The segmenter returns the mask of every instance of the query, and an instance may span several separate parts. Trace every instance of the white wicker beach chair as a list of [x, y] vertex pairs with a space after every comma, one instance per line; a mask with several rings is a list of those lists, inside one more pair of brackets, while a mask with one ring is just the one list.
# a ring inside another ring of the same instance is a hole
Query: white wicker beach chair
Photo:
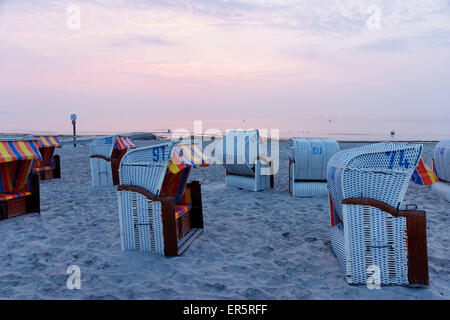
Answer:
[[[131, 150], [124, 156], [120, 165], [120, 184], [118, 188], [120, 230], [122, 250], [141, 251], [158, 253], [168, 256], [177, 256], [182, 254], [203, 231], [203, 218], [201, 192], [201, 187], [198, 181], [187, 182], [191, 167], [208, 166], [207, 160], [195, 144], [182, 144], [171, 142]], [[177, 173], [173, 173], [172, 169], [176, 164], [175, 159], [182, 159]]]
[[102, 137], [93, 140], [90, 145], [90, 159], [92, 180], [92, 184], [94, 187], [103, 186], [119, 185], [119, 175], [118, 171], [120, 162], [123, 156], [124, 156], [128, 149], [132, 149], [136, 147], [133, 141], [130, 137], [126, 136], [113, 135], [113, 136]]
[[304, 197], [324, 197], [328, 196], [327, 182], [326, 177], [327, 164], [332, 155], [339, 151], [339, 145], [335, 140], [329, 139], [295, 138], [290, 138], [289, 143], [290, 152], [289, 165], [289, 190], [293, 196]]
[[348, 284], [365, 284], [371, 272], [370, 266], [378, 267], [380, 271], [380, 284], [428, 285], [428, 264], [426, 238], [426, 220], [424, 211], [399, 209], [407, 189], [411, 176], [419, 161], [422, 151], [422, 145], [416, 145], [385, 143], [378, 143], [339, 152], [334, 155], [328, 163], [327, 176], [330, 199], [331, 223], [331, 241], [333, 249], [345, 273]]
[[450, 140], [445, 140], [436, 144], [434, 151], [434, 170], [439, 180], [439, 182], [433, 184], [432, 189], [435, 193], [450, 203]]
[[223, 141], [216, 148], [216, 157], [224, 166], [226, 170], [226, 185], [230, 187], [234, 187], [251, 191], [261, 191], [274, 187], [274, 176], [272, 170], [272, 162], [267, 159], [267, 143], [260, 135], [258, 130], [249, 130], [247, 131], [229, 131]]

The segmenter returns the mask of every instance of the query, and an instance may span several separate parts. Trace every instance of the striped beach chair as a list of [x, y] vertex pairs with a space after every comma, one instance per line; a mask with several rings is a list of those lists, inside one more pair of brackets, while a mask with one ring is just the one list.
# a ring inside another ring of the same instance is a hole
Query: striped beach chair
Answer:
[[445, 140], [437, 143], [434, 150], [433, 169], [439, 180], [439, 182], [433, 184], [432, 189], [435, 193], [450, 203], [450, 140]]
[[28, 137], [0, 137], [0, 220], [3, 220], [30, 213], [40, 213], [39, 176], [34, 173], [30, 173], [33, 161], [43, 161], [39, 152], [38, 143], [36, 139]]
[[201, 189], [199, 181], [187, 182], [191, 168], [208, 166], [209, 162], [195, 143], [183, 143], [167, 142], [130, 151], [124, 156], [120, 165], [120, 184], [118, 188], [120, 233], [122, 250], [151, 252], [158, 253], [168, 256], [177, 256], [182, 254], [203, 231], [203, 219]]
[[136, 148], [136, 146], [132, 138], [128, 136], [113, 135], [105, 137], [98, 138], [92, 141], [90, 145], [90, 158], [92, 181], [93, 187], [117, 185], [119, 184], [119, 166], [122, 159], [128, 150]]
[[329, 158], [340, 150], [339, 145], [335, 140], [330, 139], [296, 138], [290, 138], [289, 143], [290, 152], [289, 163], [289, 190], [293, 196], [302, 197], [324, 197], [328, 196], [326, 172]]
[[59, 155], [56, 155], [55, 152], [56, 148], [61, 148], [62, 144], [57, 136], [34, 136], [37, 140], [42, 160], [37, 160], [33, 161], [32, 172], [40, 175], [40, 180], [58, 179], [61, 178], [61, 172], [60, 159]]
[[402, 202], [411, 178], [421, 157], [422, 145], [412, 144], [379, 143], [337, 152], [328, 163], [327, 176], [330, 199], [331, 225], [331, 245], [344, 271], [348, 284], [365, 284], [372, 279], [379, 277], [379, 285], [395, 284], [400, 285], [428, 285], [428, 265], [426, 235], [426, 221], [425, 212], [406, 206], [406, 209], [402, 207]]
[[274, 187], [274, 178], [272, 162], [267, 158], [267, 150], [268, 144], [260, 135], [258, 130], [241, 131], [237, 130], [235, 131], [229, 131], [223, 141], [217, 145], [215, 153], [216, 160], [224, 165], [226, 172], [226, 186], [238, 188], [251, 191], [261, 191]]

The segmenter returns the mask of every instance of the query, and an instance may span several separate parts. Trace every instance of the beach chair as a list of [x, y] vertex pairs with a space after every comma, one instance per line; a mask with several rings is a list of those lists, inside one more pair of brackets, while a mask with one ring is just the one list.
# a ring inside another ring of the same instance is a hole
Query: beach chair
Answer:
[[412, 175], [421, 157], [422, 145], [410, 144], [378, 143], [335, 153], [328, 163], [327, 178], [330, 195], [331, 229], [331, 245], [344, 271], [348, 284], [366, 284], [375, 275], [375, 279], [379, 275], [381, 285], [395, 284], [400, 285], [428, 285], [428, 266], [426, 232], [426, 213], [406, 205], [406, 209], [401, 205]]
[[435, 174], [438, 176], [439, 182], [432, 184], [432, 191], [450, 203], [450, 140], [445, 140], [436, 144], [434, 151], [433, 165]]
[[60, 159], [59, 155], [55, 154], [55, 148], [61, 148], [62, 144], [57, 136], [34, 136], [37, 140], [39, 148], [39, 151], [42, 157], [42, 160], [37, 160], [33, 161], [32, 172], [40, 175], [40, 180], [59, 179], [61, 178], [61, 172]]
[[168, 256], [177, 256], [182, 254], [204, 230], [203, 221], [201, 187], [198, 181], [187, 182], [192, 167], [202, 167], [210, 164], [197, 145], [193, 143], [183, 143], [167, 142], [130, 151], [124, 156], [120, 165], [120, 184], [118, 188], [120, 230], [122, 250], [139, 251], [159, 253]]
[[37, 161], [42, 160], [38, 147], [38, 143], [36, 139], [27, 137], [0, 137], [0, 220], [3, 220], [30, 213], [40, 213], [39, 176], [35, 173], [30, 173], [33, 161]]
[[224, 165], [226, 172], [226, 186], [238, 188], [251, 191], [261, 191], [274, 187], [274, 177], [272, 169], [272, 162], [267, 159], [267, 143], [260, 135], [258, 130], [237, 131], [229, 131], [223, 141], [217, 145], [215, 153], [216, 160]]
[[329, 139], [295, 138], [290, 138], [289, 143], [290, 152], [289, 163], [289, 191], [293, 196], [304, 197], [324, 197], [328, 196], [327, 180], [326, 176], [327, 164], [332, 155], [336, 153], [340, 150], [339, 145], [335, 140]]
[[136, 148], [136, 146], [132, 138], [128, 136], [113, 135], [113, 136], [102, 137], [93, 140], [90, 145], [90, 158], [92, 181], [93, 187], [117, 185], [119, 184], [119, 166], [122, 159], [128, 150]]

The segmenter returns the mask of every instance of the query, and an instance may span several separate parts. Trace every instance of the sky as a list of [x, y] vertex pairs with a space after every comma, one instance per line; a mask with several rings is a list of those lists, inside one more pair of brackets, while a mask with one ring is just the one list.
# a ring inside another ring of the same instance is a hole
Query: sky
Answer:
[[450, 1], [305, 0], [136, 0], [50, 1], [0, 0], [0, 132], [71, 132], [70, 114], [76, 113], [78, 133], [155, 131], [182, 128], [192, 129], [195, 120], [201, 120], [205, 128], [279, 128], [284, 135], [336, 133], [355, 134], [386, 132], [391, 129], [418, 134], [450, 135], [450, 48]]

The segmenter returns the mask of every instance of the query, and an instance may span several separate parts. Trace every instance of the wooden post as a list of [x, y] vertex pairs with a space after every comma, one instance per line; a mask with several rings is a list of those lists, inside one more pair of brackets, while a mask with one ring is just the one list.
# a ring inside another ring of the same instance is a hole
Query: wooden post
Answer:
[[76, 120], [72, 120], [73, 130], [73, 142], [75, 148], [76, 146]]
[[76, 147], [76, 125], [77, 115], [75, 114], [71, 114], [70, 118], [72, 122], [73, 128], [73, 139], [74, 147]]

